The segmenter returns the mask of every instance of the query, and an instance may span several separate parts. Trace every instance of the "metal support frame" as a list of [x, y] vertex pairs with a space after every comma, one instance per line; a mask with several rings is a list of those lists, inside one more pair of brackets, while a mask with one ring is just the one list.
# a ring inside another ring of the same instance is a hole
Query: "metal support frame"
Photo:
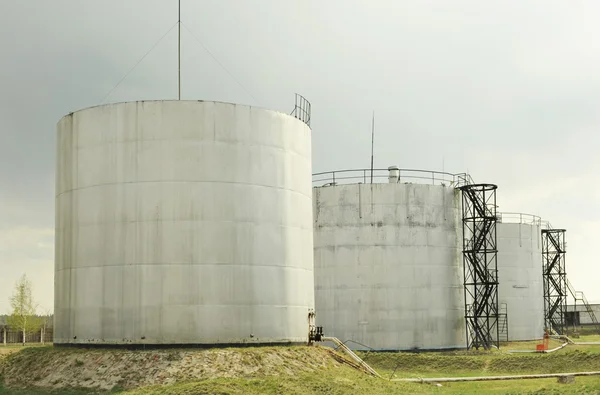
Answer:
[[311, 115], [311, 103], [307, 99], [300, 95], [296, 93], [295, 96], [295, 104], [294, 109], [291, 113], [291, 115], [305, 123], [310, 127]]
[[497, 186], [492, 184], [472, 184], [459, 187], [462, 193], [463, 251], [463, 260], [466, 332], [467, 349], [476, 349], [483, 348], [488, 351], [492, 346], [499, 347], [498, 304], [497, 238], [496, 233], [497, 214], [496, 195]]
[[565, 261], [566, 247], [565, 236], [566, 230], [562, 229], [544, 229], [541, 231], [542, 239], [542, 254], [543, 276], [545, 325], [547, 329], [551, 329], [560, 334], [566, 334], [565, 314], [567, 310], [567, 284], [565, 266]]

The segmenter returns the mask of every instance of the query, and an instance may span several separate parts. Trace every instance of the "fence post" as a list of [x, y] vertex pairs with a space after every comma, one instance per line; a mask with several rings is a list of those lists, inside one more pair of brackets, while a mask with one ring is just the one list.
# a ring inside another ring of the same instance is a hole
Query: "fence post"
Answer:
[[7, 338], [6, 327], [4, 327], [3, 330], [3, 343], [5, 347], [7, 344]]
[[43, 346], [44, 342], [44, 327], [42, 326], [40, 330], [40, 337], [41, 343]]

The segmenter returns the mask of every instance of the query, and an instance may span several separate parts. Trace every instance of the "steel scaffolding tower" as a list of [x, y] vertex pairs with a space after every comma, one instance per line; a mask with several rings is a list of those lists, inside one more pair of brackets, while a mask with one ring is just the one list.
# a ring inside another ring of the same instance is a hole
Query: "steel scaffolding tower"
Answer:
[[496, 228], [497, 217], [496, 212], [496, 192], [497, 186], [492, 184], [474, 184], [461, 187], [462, 195], [463, 255], [466, 333], [467, 349], [482, 347], [487, 350], [494, 346], [499, 347], [497, 251]]
[[565, 266], [565, 261], [566, 247], [565, 236], [566, 230], [562, 229], [545, 229], [541, 231], [542, 237], [542, 254], [544, 297], [544, 304], [545, 324], [547, 329], [551, 329], [560, 334], [565, 334], [566, 329], [565, 320], [565, 314], [567, 310], [567, 284]]

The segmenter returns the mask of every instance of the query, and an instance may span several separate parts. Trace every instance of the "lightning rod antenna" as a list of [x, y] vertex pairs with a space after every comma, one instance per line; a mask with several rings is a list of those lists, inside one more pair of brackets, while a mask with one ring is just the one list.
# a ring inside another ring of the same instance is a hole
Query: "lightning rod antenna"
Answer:
[[371, 167], [370, 171], [371, 175], [371, 185], [373, 182], [373, 165], [374, 161], [373, 156], [374, 148], [374, 111], [373, 109], [372, 122], [372, 136], [371, 155]]
[[178, 100], [181, 100], [181, 11], [181, 0], [179, 0], [178, 3]]

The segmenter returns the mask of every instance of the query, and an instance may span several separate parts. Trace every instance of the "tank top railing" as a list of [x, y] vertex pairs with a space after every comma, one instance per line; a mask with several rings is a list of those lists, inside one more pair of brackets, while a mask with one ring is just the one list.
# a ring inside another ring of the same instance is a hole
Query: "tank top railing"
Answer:
[[524, 224], [541, 226], [543, 222], [540, 217], [536, 215], [523, 213], [503, 212], [497, 212], [498, 223], [509, 223]]
[[295, 96], [295, 105], [291, 115], [305, 123], [310, 127], [311, 115], [311, 103], [305, 98], [303, 96], [296, 93]]
[[549, 221], [543, 220], [541, 222], [542, 228], [547, 229], [554, 229], [552, 225]]
[[[316, 173], [312, 174], [312, 180], [313, 186], [327, 186], [341, 184], [372, 183], [390, 183], [390, 171], [387, 169], [345, 169], [340, 170]], [[466, 173], [451, 173], [435, 171], [414, 169], [396, 169], [398, 174], [397, 179], [391, 182], [404, 183], [413, 183], [437, 185], [452, 187], [474, 184], [470, 175]]]

